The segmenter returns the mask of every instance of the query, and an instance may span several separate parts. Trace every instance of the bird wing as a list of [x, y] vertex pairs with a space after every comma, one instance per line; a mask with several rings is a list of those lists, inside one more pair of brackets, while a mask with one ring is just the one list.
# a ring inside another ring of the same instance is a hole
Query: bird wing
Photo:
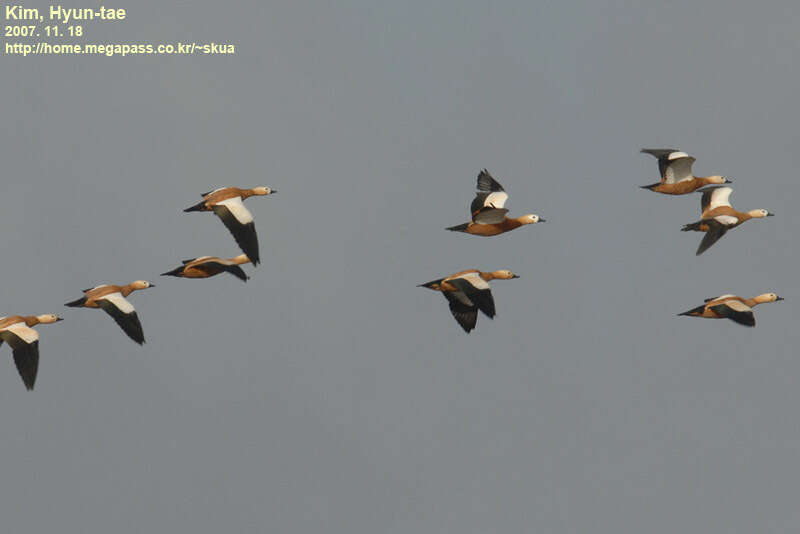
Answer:
[[498, 224], [503, 222], [509, 210], [505, 208], [496, 208], [489, 206], [484, 206], [473, 213], [472, 221], [477, 224]]
[[444, 291], [443, 294], [448, 301], [450, 310], [453, 316], [461, 327], [468, 333], [475, 327], [477, 319], [478, 308], [461, 292]]
[[193, 266], [194, 268], [202, 270], [204, 266], [211, 266], [217, 269], [210, 274], [216, 274], [222, 271], [228, 272], [240, 279], [246, 282], [248, 277], [242, 268], [238, 265], [234, 264], [229, 261], [218, 258], [212, 258]]
[[233, 197], [217, 203], [212, 207], [214, 211], [231, 233], [242, 250], [251, 260], [254, 265], [260, 263], [257, 236], [253, 216], [243, 204], [241, 197]]
[[701, 213], [705, 214], [716, 208], [723, 206], [732, 207], [729, 201], [730, 195], [733, 191], [731, 187], [723, 186], [715, 186], [713, 187], [707, 187], [701, 190], [703, 194], [701, 200]]
[[711, 307], [713, 311], [722, 317], [728, 318], [742, 325], [753, 327], [755, 326], [755, 320], [752, 308], [738, 300], [732, 299]]
[[32, 390], [35, 382], [38, 370], [39, 356], [38, 343], [39, 337], [37, 332], [23, 323], [16, 323], [6, 327], [0, 331], [0, 338], [9, 343], [12, 349], [14, 361], [17, 369], [27, 389]]
[[[668, 156], [663, 175], [665, 183], [676, 183], [693, 179], [692, 166], [696, 159], [681, 152], [674, 152]], [[678, 154], [683, 154], [679, 156], [673, 157]]]
[[718, 241], [727, 231], [730, 225], [726, 224], [722, 221], [716, 219], [732, 219], [736, 221], [738, 220], [734, 217], [726, 216], [718, 216], [717, 218], [704, 220], [708, 226], [708, 229], [703, 238], [696, 252], [696, 255], [700, 255]]
[[115, 321], [132, 340], [141, 345], [145, 342], [142, 327], [137, 314], [133, 306], [123, 297], [121, 293], [115, 292], [104, 296], [96, 301], [99, 306], [112, 317]]
[[478, 273], [469, 273], [464, 275], [445, 280], [456, 288], [461, 292], [481, 310], [486, 315], [492, 319], [495, 315], [495, 306], [491, 292], [488, 283], [480, 277]]
[[674, 154], [674, 157], [688, 156], [688, 154], [672, 149], [651, 149], [643, 148], [640, 152], [652, 155], [658, 159], [659, 173], [663, 180], [665, 176], [666, 170], [670, 159], [670, 155]]
[[502, 185], [497, 182], [485, 168], [479, 174], [477, 178], [477, 188], [479, 191], [490, 192], [504, 191]]

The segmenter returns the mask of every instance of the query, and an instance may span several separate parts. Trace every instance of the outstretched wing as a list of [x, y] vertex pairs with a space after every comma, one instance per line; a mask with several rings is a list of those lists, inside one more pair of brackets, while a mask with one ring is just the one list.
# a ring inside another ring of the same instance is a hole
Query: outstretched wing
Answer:
[[676, 183], [693, 179], [692, 166], [695, 161], [694, 157], [683, 155], [676, 157], [672, 157], [676, 154], [684, 154], [679, 152], [677, 152], [670, 155], [667, 160], [663, 176], [666, 183]]
[[115, 321], [132, 340], [141, 345], [145, 342], [142, 327], [137, 314], [133, 306], [123, 297], [121, 293], [115, 292], [104, 296], [96, 301], [99, 306], [112, 317]]
[[674, 154], [674, 157], [688, 156], [688, 154], [672, 149], [651, 149], [643, 148], [639, 152], [652, 155], [658, 159], [659, 171], [660, 176], [664, 178], [670, 158], [670, 155]]
[[260, 262], [257, 236], [253, 216], [244, 205], [240, 197], [234, 197], [220, 202], [214, 205], [213, 209], [215, 213], [222, 221], [231, 233], [242, 250], [251, 260], [254, 266]]
[[733, 190], [731, 187], [723, 186], [704, 187], [701, 191], [702, 192], [701, 203], [701, 213], [704, 214], [716, 208], [723, 206], [732, 207], [730, 203], [729, 198]]
[[26, 389], [32, 390], [34, 386], [38, 370], [39, 356], [38, 343], [39, 337], [37, 332], [23, 323], [15, 323], [0, 331], [0, 339], [8, 342], [13, 351], [13, 356], [16, 367], [25, 385]]
[[507, 201], [508, 196], [501, 185], [484, 169], [479, 173], [477, 181], [477, 188], [479, 191], [471, 203], [470, 210], [474, 218], [480, 210], [485, 207], [502, 209]]
[[209, 273], [211, 276], [222, 271], [228, 272], [245, 282], [248, 280], [248, 277], [242, 268], [238, 265], [232, 264], [229, 262], [223, 262], [216, 259], [212, 259], [194, 266], [194, 268], [203, 270], [204, 266], [210, 266]]
[[477, 180], [477, 190], [482, 191], [491, 192], [504, 191], [503, 186], [493, 178], [487, 169], [483, 169], [479, 174]]
[[491, 292], [488, 283], [481, 278], [477, 273], [470, 273], [463, 276], [446, 280], [446, 282], [454, 286], [460, 291], [486, 315], [492, 319], [495, 315], [495, 306]]
[[442, 292], [448, 301], [450, 310], [453, 316], [466, 333], [469, 333], [476, 325], [478, 309], [462, 292]]
[[722, 317], [728, 318], [742, 325], [753, 327], [755, 326], [755, 320], [753, 312], [751, 308], [739, 300], [728, 300], [721, 304], [710, 307], [713, 311]]
[[713, 219], [707, 219], [703, 221], [709, 226], [696, 252], [696, 255], [700, 255], [718, 241], [727, 231], [731, 225], [738, 221], [735, 217], [727, 216], [719, 216]]

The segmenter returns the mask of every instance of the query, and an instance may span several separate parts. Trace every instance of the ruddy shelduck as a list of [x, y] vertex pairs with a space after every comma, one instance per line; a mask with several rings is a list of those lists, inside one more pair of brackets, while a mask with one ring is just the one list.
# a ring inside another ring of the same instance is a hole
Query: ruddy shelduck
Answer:
[[641, 153], [649, 154], [657, 158], [661, 177], [660, 182], [640, 187], [664, 194], [677, 195], [687, 194], [708, 185], [731, 183], [726, 177], [716, 175], [705, 177], [697, 177], [692, 174], [692, 166], [696, 159], [683, 152], [672, 149], [641, 149]]
[[705, 299], [705, 304], [688, 311], [678, 314], [680, 316], [685, 316], [711, 318], [718, 319], [725, 318], [730, 319], [739, 324], [751, 327], [755, 327], [755, 319], [752, 308], [759, 304], [784, 300], [783, 298], [774, 293], [765, 293], [749, 299], [745, 299], [741, 297], [730, 294], [728, 294], [717, 297]]
[[16, 367], [27, 390], [32, 390], [36, 380], [39, 361], [39, 334], [32, 327], [38, 324], [47, 324], [63, 320], [60, 316], [50, 314], [31, 316], [12, 316], [0, 318], [0, 345], [5, 341], [11, 346]]
[[757, 209], [746, 212], [738, 212], [730, 205], [729, 198], [733, 188], [716, 186], [702, 189], [701, 208], [701, 220], [694, 223], [684, 225], [681, 231], [700, 231], [706, 233], [695, 254], [700, 255], [717, 241], [729, 230], [738, 226], [749, 219], [766, 217], [775, 215], [764, 209]]
[[529, 214], [516, 218], [509, 218], [505, 215], [510, 211], [504, 207], [508, 195], [500, 184], [484, 169], [478, 174], [477, 185], [478, 192], [471, 204], [472, 221], [464, 224], [446, 228], [447, 230], [462, 232], [474, 235], [485, 236], [493, 236], [513, 230], [521, 226], [546, 221], [535, 214]]
[[468, 333], [476, 326], [478, 309], [491, 319], [495, 317], [495, 306], [488, 282], [495, 279], [510, 279], [520, 277], [508, 270], [501, 270], [490, 272], [484, 272], [474, 269], [459, 272], [443, 278], [416, 286], [423, 287], [442, 292], [448, 302], [452, 314], [460, 326]]
[[203, 201], [184, 210], [184, 212], [201, 211], [213, 211], [222, 221], [231, 233], [242, 250], [252, 262], [254, 266], [260, 262], [258, 242], [253, 217], [242, 201], [251, 196], [262, 196], [274, 194], [278, 191], [262, 186], [249, 189], [242, 189], [235, 187], [224, 187], [202, 194]]
[[224, 259], [212, 256], [204, 256], [183, 261], [183, 265], [165, 273], [161, 276], [171, 276], [187, 278], [206, 278], [217, 275], [222, 272], [228, 272], [245, 282], [249, 279], [244, 270], [238, 266], [249, 262], [249, 259], [245, 253], [230, 259]]
[[130, 338], [140, 345], [145, 342], [142, 327], [135, 309], [125, 297], [129, 295], [134, 291], [156, 286], [142, 279], [123, 286], [117, 285], [101, 285], [85, 290], [82, 298], [66, 303], [65, 306], [72, 307], [100, 308], [107, 312]]

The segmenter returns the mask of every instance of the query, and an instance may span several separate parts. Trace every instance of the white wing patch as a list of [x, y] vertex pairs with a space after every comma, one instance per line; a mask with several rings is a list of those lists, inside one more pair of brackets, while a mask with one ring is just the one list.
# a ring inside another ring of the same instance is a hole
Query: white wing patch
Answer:
[[714, 301], [719, 300], [726, 298], [735, 297], [735, 295], [731, 294], [724, 294], [726, 295], [722, 295], [713, 299]]
[[731, 300], [723, 303], [726, 306], [737, 312], [747, 312], [752, 311], [752, 308], [748, 306], [740, 301], [736, 300]]
[[736, 225], [739, 221], [736, 217], [728, 215], [720, 215], [715, 217], [714, 216], [714, 220], [726, 226]]
[[118, 309], [125, 314], [129, 314], [135, 312], [135, 308], [123, 297], [121, 293], [115, 292], [104, 296], [97, 300], [106, 300], [114, 305]]
[[489, 283], [482, 279], [478, 273], [469, 273], [464, 275], [457, 277], [465, 280], [470, 283], [474, 287], [480, 290], [489, 289]]
[[723, 187], [716, 189], [712, 192], [711, 197], [707, 211], [710, 211], [718, 207], [723, 206], [732, 207], [729, 201], [729, 197], [733, 190], [729, 187]]
[[27, 327], [24, 323], [20, 322], [21, 323], [15, 323], [3, 329], [11, 332], [21, 339], [26, 343], [30, 345], [39, 339], [38, 333], [31, 328]]
[[685, 157], [689, 157], [687, 153], [678, 151], [669, 154], [667, 160], [672, 160]]
[[215, 204], [227, 207], [236, 220], [243, 225], [249, 224], [254, 220], [252, 215], [243, 204], [241, 197], [235, 197], [219, 202]]
[[491, 193], [484, 199], [484, 206], [491, 206], [497, 208], [503, 208], [505, 203], [508, 198], [507, 193], [501, 191]]

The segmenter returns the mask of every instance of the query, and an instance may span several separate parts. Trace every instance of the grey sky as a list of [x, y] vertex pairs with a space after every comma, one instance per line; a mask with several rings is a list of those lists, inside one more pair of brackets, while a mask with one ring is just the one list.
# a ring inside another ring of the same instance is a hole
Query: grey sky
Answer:
[[[800, 462], [797, 257], [797, 152], [800, 10], [796, 2], [353, 2], [217, 3], [129, 2], [129, 19], [114, 26], [87, 25], [94, 42], [150, 42], [188, 39], [235, 43], [237, 55], [210, 57], [2, 57], [3, 138], [0, 189], [4, 290], [1, 314], [60, 313], [66, 321], [41, 327], [41, 365], [35, 392], [25, 392], [5, 344], [0, 351], [0, 530], [13, 533], [260, 532], [300, 533], [517, 532], [565, 533], [784, 532], [800, 530]], [[747, 223], [695, 258], [699, 236], [678, 231], [699, 216], [699, 195], [671, 198], [637, 188], [658, 179], [655, 159], [637, 153], [641, 146], [677, 147], [697, 156], [696, 174], [722, 174], [734, 180], [733, 206], [742, 209], [767, 208], [778, 217]], [[246, 201], [256, 220], [263, 262], [246, 285], [227, 275], [204, 281], [159, 278], [186, 257], [240, 253], [226, 229], [212, 215], [180, 212], [210, 188], [226, 185], [275, 187], [278, 195]], [[492, 283], [499, 316], [466, 336], [449, 314], [444, 298], [414, 285], [469, 267], [515, 270], [522, 278]], [[466, 221], [477, 172], [485, 166], [507, 188], [512, 216], [535, 212], [549, 220], [493, 239], [454, 234], [442, 228]], [[158, 287], [132, 294], [148, 343], [138, 348], [103, 312], [62, 307], [92, 284], [150, 279]], [[674, 315], [728, 291], [748, 296], [774, 290], [787, 301], [756, 308], [757, 328]]]

